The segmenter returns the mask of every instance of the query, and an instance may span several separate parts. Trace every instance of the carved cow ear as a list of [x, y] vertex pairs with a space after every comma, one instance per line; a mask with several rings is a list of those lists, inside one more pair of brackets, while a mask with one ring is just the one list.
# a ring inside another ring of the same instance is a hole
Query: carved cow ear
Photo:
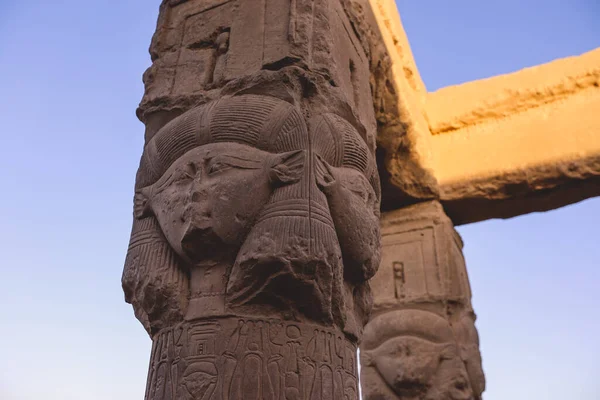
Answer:
[[135, 218], [140, 219], [147, 217], [151, 215], [150, 200], [150, 187], [148, 187], [137, 190], [134, 197], [134, 214]]
[[272, 184], [277, 185], [283, 185], [298, 182], [302, 176], [304, 170], [305, 156], [305, 152], [302, 150], [298, 150], [284, 153], [277, 154], [269, 172], [269, 176]]
[[361, 351], [360, 356], [362, 365], [365, 367], [375, 366], [374, 365], [373, 355], [371, 351], [368, 351], [364, 350], [366, 351]]
[[329, 187], [333, 186], [336, 182], [336, 180], [334, 172], [333, 167], [328, 164], [321, 156], [317, 154], [315, 158], [315, 173], [317, 184], [319, 188], [326, 191]]
[[457, 349], [455, 345], [451, 344], [444, 344], [441, 350], [440, 351], [440, 360], [452, 360], [458, 356]]

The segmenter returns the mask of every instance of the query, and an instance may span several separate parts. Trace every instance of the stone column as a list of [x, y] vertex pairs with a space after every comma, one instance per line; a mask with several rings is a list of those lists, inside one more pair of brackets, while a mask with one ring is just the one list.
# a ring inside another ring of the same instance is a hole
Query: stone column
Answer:
[[368, 282], [379, 265], [379, 217], [380, 187], [374, 158], [376, 125], [369, 81], [369, 49], [357, 37], [344, 0], [166, 0], [161, 3], [157, 29], [150, 50], [153, 63], [144, 76], [146, 90], [137, 114], [146, 125], [146, 140], [136, 180], [133, 228], [122, 280], [126, 298], [153, 340], [146, 395], [147, 400], [358, 399], [356, 348], [373, 301]]
[[382, 257], [380, 269], [371, 282], [375, 294], [373, 314], [365, 329], [361, 349], [361, 376], [363, 399], [368, 400], [397, 400], [480, 399], [485, 386], [479, 347], [478, 335], [474, 325], [475, 315], [471, 306], [471, 292], [462, 251], [462, 240], [438, 202], [432, 200], [382, 215]]

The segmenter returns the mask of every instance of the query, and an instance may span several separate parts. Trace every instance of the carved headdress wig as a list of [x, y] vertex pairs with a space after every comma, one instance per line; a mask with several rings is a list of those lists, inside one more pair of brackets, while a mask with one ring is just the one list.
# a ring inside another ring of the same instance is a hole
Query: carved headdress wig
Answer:
[[[379, 200], [379, 190], [375, 164], [366, 145], [354, 127], [343, 119], [332, 114], [318, 116], [308, 125], [300, 111], [290, 103], [271, 97], [256, 95], [241, 95], [221, 99], [190, 110], [165, 125], [145, 146], [136, 180], [136, 191], [154, 184], [176, 160], [192, 149], [211, 143], [228, 142], [241, 144], [276, 154], [300, 150], [304, 156], [304, 173], [298, 182], [276, 188], [248, 234], [231, 272], [227, 293], [231, 305], [242, 305], [254, 302], [259, 289], [267, 287], [270, 280], [283, 288], [296, 277], [312, 274], [300, 296], [314, 295], [318, 300], [314, 310], [298, 310], [316, 318], [332, 318], [331, 297], [343, 290], [343, 268], [335, 229], [325, 196], [315, 184], [313, 163], [316, 153], [332, 166], [353, 168], [366, 176]], [[135, 217], [122, 280], [127, 302], [134, 304], [137, 316], [151, 334], [182, 319], [186, 309], [189, 296], [189, 272], [180, 266], [177, 256], [166, 241], [155, 216], [138, 213]], [[278, 293], [272, 294], [281, 301], [282, 308], [295, 302], [287, 300]], [[280, 273], [282, 259], [297, 265], [289, 265], [286, 273]], [[323, 269], [317, 266], [325, 259], [330, 268]], [[269, 266], [276, 265], [279, 271], [271, 270]], [[315, 126], [309, 134], [309, 126]], [[305, 270], [297, 270], [300, 264]]]

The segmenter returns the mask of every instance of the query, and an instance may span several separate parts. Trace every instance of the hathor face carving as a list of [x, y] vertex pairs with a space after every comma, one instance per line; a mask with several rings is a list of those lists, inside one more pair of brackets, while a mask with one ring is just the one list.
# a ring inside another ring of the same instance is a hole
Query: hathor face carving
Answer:
[[373, 188], [363, 173], [351, 168], [335, 168], [328, 164], [321, 156], [317, 155], [315, 165], [315, 172], [317, 184], [327, 195], [335, 195], [335, 190], [339, 190], [336, 186], [343, 186], [351, 196], [347, 196], [349, 201], [351, 201], [362, 208], [373, 211], [378, 209], [377, 197]]
[[428, 399], [468, 400], [472, 398], [472, 393], [466, 372], [461, 362], [455, 345], [448, 343], [436, 343], [414, 336], [400, 336], [387, 341], [376, 349], [366, 352], [367, 364], [375, 367], [388, 386], [402, 399]]
[[363, 173], [351, 168], [334, 168], [317, 155], [315, 171], [317, 185], [325, 194], [328, 200], [333, 220], [334, 220], [343, 256], [345, 269], [345, 278], [355, 282], [361, 282], [372, 278], [377, 270], [380, 261], [379, 246], [380, 237], [379, 224], [379, 205], [375, 191]]
[[473, 400], [477, 398], [472, 387], [449, 322], [444, 318], [428, 311], [416, 310], [397, 310], [380, 315], [372, 320], [365, 329], [361, 351], [363, 381], [364, 385], [363, 392], [366, 399], [407, 400]]
[[190, 150], [177, 160], [156, 183], [145, 188], [136, 194], [136, 214], [138, 218], [150, 213], [155, 215], [168, 242], [177, 253], [189, 262], [194, 263], [217, 257], [235, 256], [229, 249], [237, 250], [261, 209], [268, 200], [273, 188], [300, 180], [304, 166], [304, 152], [296, 151], [279, 154], [273, 154], [237, 143], [213, 143]]

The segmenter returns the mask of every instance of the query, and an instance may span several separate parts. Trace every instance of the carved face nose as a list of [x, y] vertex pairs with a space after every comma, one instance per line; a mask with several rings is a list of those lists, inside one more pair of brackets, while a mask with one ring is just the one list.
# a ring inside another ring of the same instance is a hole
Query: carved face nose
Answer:
[[221, 248], [222, 243], [220, 238], [213, 230], [209, 223], [206, 222], [190, 225], [184, 233], [180, 243], [183, 251], [188, 258], [193, 261], [212, 258], [216, 255]]
[[206, 202], [209, 197], [209, 189], [204, 185], [196, 179], [192, 184], [189, 190], [188, 197], [191, 202], [196, 203], [201, 203]]
[[181, 215], [181, 222], [188, 223], [195, 227], [204, 227], [212, 225], [212, 216], [213, 216], [211, 204], [206, 200], [206, 196], [200, 191], [195, 191], [189, 193], [183, 213]]

